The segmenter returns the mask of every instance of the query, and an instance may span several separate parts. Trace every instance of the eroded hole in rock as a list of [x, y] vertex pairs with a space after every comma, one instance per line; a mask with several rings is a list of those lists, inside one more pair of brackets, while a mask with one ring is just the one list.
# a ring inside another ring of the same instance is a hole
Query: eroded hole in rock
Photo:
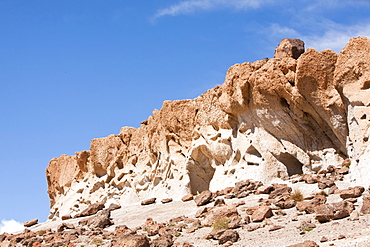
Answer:
[[366, 81], [363, 85], [361, 89], [361, 90], [365, 90], [370, 89], [370, 81]]
[[289, 105], [286, 99], [284, 98], [280, 98], [280, 102], [283, 107], [289, 108]]
[[367, 116], [365, 115], [367, 114], [363, 114], [360, 119], [363, 119], [361, 120], [366, 119]]
[[103, 182], [99, 182], [95, 184], [94, 185], [93, 187], [90, 191], [90, 193], [92, 193], [96, 191], [101, 188], [105, 189], [105, 183]]
[[238, 164], [241, 158], [241, 155], [240, 150], [237, 150], [236, 152], [233, 160], [231, 166], [234, 166]]
[[252, 155], [256, 156], [260, 158], [262, 158], [262, 156], [258, 150], [252, 145], [247, 149], [246, 153]]
[[123, 168], [123, 164], [122, 160], [118, 160], [117, 159], [116, 164], [119, 169], [122, 169]]
[[246, 150], [246, 152], [243, 158], [246, 163], [247, 161], [247, 165], [252, 165], [257, 166], [263, 161], [262, 156], [258, 150], [252, 145]]
[[287, 170], [288, 176], [291, 176], [295, 174], [303, 174], [302, 168], [303, 164], [293, 156], [291, 154], [287, 153], [281, 153], [277, 158], [278, 160], [286, 166]]
[[101, 177], [107, 174], [106, 168], [105, 170], [101, 164], [94, 164], [94, 168], [96, 176], [100, 178]]
[[207, 158], [197, 161], [194, 160], [190, 161], [189, 160], [188, 169], [190, 180], [190, 190], [192, 194], [196, 195], [196, 194], [209, 189], [210, 182], [212, 179], [215, 172], [215, 169], [212, 167], [208, 158]]

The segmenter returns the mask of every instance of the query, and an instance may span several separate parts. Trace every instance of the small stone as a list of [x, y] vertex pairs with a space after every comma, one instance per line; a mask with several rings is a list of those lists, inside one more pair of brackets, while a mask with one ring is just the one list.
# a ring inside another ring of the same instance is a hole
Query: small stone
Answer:
[[79, 217], [83, 217], [93, 215], [97, 213], [97, 212], [101, 210], [105, 207], [104, 203], [100, 203], [98, 202], [90, 205], [84, 210], [80, 213], [78, 213], [75, 217], [75, 218]]
[[164, 204], [174, 201], [173, 200], [172, 198], [165, 198], [167, 199], [163, 199], [160, 201]]
[[319, 245], [315, 243], [316, 242], [309, 240], [307, 240], [302, 243], [291, 245], [287, 246], [290, 247], [319, 247]]
[[157, 198], [152, 198], [144, 200], [141, 202], [141, 205], [149, 205], [155, 203], [156, 199]]
[[182, 201], [184, 202], [189, 201], [194, 199], [192, 198], [194, 198], [192, 194], [188, 194], [182, 197]]
[[231, 229], [224, 231], [222, 235], [218, 238], [219, 242], [219, 244], [223, 244], [229, 241], [233, 242], [237, 242], [239, 239], [239, 235], [237, 231], [233, 230], [229, 230]]
[[257, 229], [261, 228], [261, 224], [249, 224], [244, 227], [243, 228], [250, 232], [253, 231], [257, 230]]
[[209, 211], [209, 207], [205, 207], [198, 209], [195, 215], [196, 218], [200, 218], [205, 216]]
[[210, 202], [212, 198], [212, 192], [208, 190], [206, 190], [202, 192], [193, 200], [195, 201], [197, 206], [201, 206], [206, 204]]
[[90, 229], [95, 229], [97, 228], [102, 229], [113, 224], [112, 220], [110, 218], [110, 213], [112, 212], [107, 209], [104, 210], [98, 213], [93, 217], [89, 218], [87, 225], [88, 225]]
[[242, 222], [241, 224], [241, 220], [239, 216], [233, 216], [232, 218], [231, 216], [230, 222], [228, 224], [228, 228], [233, 229], [235, 229], [241, 226]]
[[274, 231], [284, 228], [284, 226], [276, 225], [272, 225], [269, 229], [269, 231]]
[[251, 217], [249, 215], [245, 215], [244, 219], [244, 223], [247, 224], [251, 223]]
[[359, 212], [357, 211], [353, 211], [350, 215], [349, 220], [354, 221], [360, 220], [359, 219]]
[[114, 203], [110, 204], [110, 206], [108, 208], [108, 210], [113, 211], [121, 208], [121, 205], [120, 205]]
[[338, 236], [338, 240], [346, 238], [345, 235], [341, 234]]
[[146, 236], [137, 234], [129, 234], [127, 235], [122, 235], [119, 239], [116, 244], [113, 245], [113, 247], [125, 246], [130, 247], [149, 247], [150, 245], [148, 238]]
[[328, 240], [328, 238], [324, 236], [320, 239], [320, 242], [327, 242]]
[[223, 200], [225, 199], [219, 198], [215, 200], [214, 205], [215, 206], [221, 206], [226, 205], [225, 201]]
[[265, 186], [261, 186], [257, 189], [256, 193], [259, 194], [269, 194], [274, 188], [274, 187], [270, 185], [268, 186], [263, 185]]
[[238, 201], [232, 204], [233, 205], [236, 207], [240, 207], [239, 206], [247, 204], [244, 202], [246, 201]]
[[38, 219], [34, 219], [24, 222], [24, 224], [22, 224], [26, 227], [30, 227], [37, 224], [38, 223]]
[[64, 215], [60, 218], [62, 218], [62, 220], [67, 220], [72, 218], [71, 215]]
[[266, 218], [268, 218], [272, 216], [272, 209], [268, 206], [261, 206], [256, 209], [252, 215], [252, 221], [255, 222], [263, 221]]
[[234, 216], [239, 216], [237, 209], [235, 206], [223, 206], [219, 207], [213, 207], [202, 222], [203, 225], [206, 226], [210, 226], [215, 222], [220, 219], [225, 217], [230, 218]]

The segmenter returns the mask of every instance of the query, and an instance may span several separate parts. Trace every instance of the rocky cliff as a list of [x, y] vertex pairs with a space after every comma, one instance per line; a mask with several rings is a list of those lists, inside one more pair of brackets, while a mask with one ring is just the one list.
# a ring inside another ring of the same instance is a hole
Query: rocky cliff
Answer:
[[137, 128], [123, 127], [119, 134], [92, 140], [90, 150], [78, 152], [73, 156], [63, 155], [50, 161], [46, 171], [50, 201], [50, 219], [80, 212], [90, 204], [96, 202], [117, 203], [123, 205], [132, 204], [148, 197], [180, 199], [188, 193], [195, 194], [207, 189], [214, 191], [229, 186], [242, 179], [253, 179], [268, 183], [278, 179], [284, 179], [294, 174], [315, 173], [331, 164], [341, 164], [346, 157], [351, 160], [350, 171], [352, 182], [361, 185], [370, 185], [370, 180], [366, 179], [366, 173], [370, 172], [370, 147], [368, 139], [370, 134], [370, 39], [361, 37], [352, 39], [339, 54], [329, 50], [319, 51], [309, 48], [305, 51], [303, 41], [285, 38], [276, 49], [274, 58], [234, 65], [228, 70], [224, 83], [206, 92], [194, 100], [165, 101], [161, 110], [154, 110], [152, 115]]

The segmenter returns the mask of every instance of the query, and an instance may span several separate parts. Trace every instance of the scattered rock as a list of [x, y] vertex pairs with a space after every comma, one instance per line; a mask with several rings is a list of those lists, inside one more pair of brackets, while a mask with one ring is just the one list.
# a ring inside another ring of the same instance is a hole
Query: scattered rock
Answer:
[[172, 235], [168, 235], [166, 236], [161, 236], [157, 238], [150, 242], [150, 247], [169, 247], [173, 245], [173, 237]]
[[255, 222], [263, 221], [266, 218], [268, 218], [272, 216], [272, 209], [268, 206], [260, 206], [253, 212], [252, 217], [252, 221]]
[[283, 228], [284, 228], [284, 226], [278, 225], [272, 225], [269, 229], [269, 231], [274, 231], [279, 230]]
[[322, 195], [315, 195], [313, 199], [309, 201], [305, 201], [297, 202], [296, 206], [297, 210], [301, 211], [305, 211], [307, 213], [312, 214], [310, 213], [315, 213], [315, 207], [316, 207], [325, 203], [326, 203], [326, 197]]
[[60, 218], [63, 220], [67, 220], [72, 218], [72, 216], [70, 215], [64, 215]]
[[264, 186], [260, 186], [257, 190], [256, 193], [259, 194], [269, 194], [274, 188], [273, 186], [269, 185], [270, 186], [262, 185]]
[[340, 191], [340, 196], [342, 199], [355, 198], [361, 196], [365, 189], [361, 186], [355, 186], [357, 187], [345, 189]]
[[149, 205], [155, 203], [156, 199], [157, 198], [152, 198], [148, 199], [141, 201], [141, 205]]
[[239, 235], [237, 231], [228, 229], [229, 230], [224, 231], [220, 237], [218, 238], [219, 242], [219, 244], [223, 244], [229, 241], [233, 242], [233, 243], [238, 241], [239, 239]]
[[172, 198], [165, 198], [167, 199], [163, 199], [160, 201], [164, 204], [174, 201], [173, 200]]
[[251, 217], [249, 215], [245, 215], [243, 219], [245, 224], [247, 224], [251, 223]]
[[195, 201], [197, 206], [201, 206], [206, 204], [210, 202], [212, 198], [212, 192], [208, 190], [206, 190], [202, 192], [197, 196], [195, 197], [194, 201]]
[[270, 193], [268, 198], [271, 199], [277, 199], [275, 198], [283, 196], [286, 198], [284, 198], [285, 200], [289, 198], [290, 196], [291, 191], [292, 193], [292, 188], [287, 186], [286, 184], [278, 184], [273, 186], [275, 187], [274, 188], [272, 192]]
[[112, 220], [110, 218], [110, 210], [106, 209], [97, 214], [93, 217], [88, 220], [87, 224], [90, 228], [91, 229], [99, 228], [104, 229], [104, 228], [113, 224]]
[[302, 177], [302, 179], [305, 183], [310, 184], [312, 184], [317, 183], [318, 179], [317, 180], [317, 175], [309, 174], [304, 174]]
[[210, 226], [216, 221], [221, 218], [228, 217], [226, 218], [230, 218], [234, 216], [239, 216], [238, 212], [236, 207], [231, 205], [232, 206], [226, 206], [216, 207], [212, 208], [205, 218], [202, 222], [202, 224], [206, 226]]
[[345, 235], [341, 234], [338, 236], [338, 240], [346, 238]]
[[121, 205], [115, 204], [114, 203], [110, 204], [110, 206], [108, 208], [109, 211], [113, 211], [121, 208]]
[[215, 200], [214, 205], [215, 206], [221, 206], [226, 205], [226, 204], [223, 198], [219, 198]]
[[354, 209], [354, 205], [351, 203], [347, 201], [341, 201], [337, 203], [319, 205], [319, 206], [315, 207], [316, 217], [317, 220], [321, 223], [322, 223], [335, 219], [340, 219], [349, 216]]
[[309, 240], [307, 240], [302, 243], [291, 245], [287, 246], [290, 247], [319, 247], [319, 245], [315, 243], [316, 242]]
[[189, 201], [194, 199], [192, 198], [194, 198], [192, 194], [188, 194], [182, 197], [182, 201], [184, 202]]
[[66, 229], [74, 229], [75, 227], [73, 224], [69, 223], [64, 223], [60, 224], [57, 228], [57, 232], [62, 232]]
[[210, 208], [208, 207], [204, 207], [199, 209], [198, 209], [195, 215], [196, 219], [197, 218], [205, 217], [209, 211]]
[[310, 222], [311, 221], [304, 220], [302, 221], [301, 221], [299, 226], [298, 228], [302, 231], [309, 231], [311, 229], [316, 228], [316, 225], [315, 224]]
[[295, 200], [289, 199], [288, 200], [284, 201], [286, 200], [279, 201], [275, 203], [276, 206], [281, 208], [282, 209], [288, 209], [293, 207], [297, 205], [296, 204], [297, 202]]
[[88, 216], [96, 214], [97, 212], [101, 210], [105, 207], [104, 203], [100, 203], [98, 202], [90, 205], [84, 210], [80, 213], [75, 215], [75, 218]]
[[254, 231], [262, 227], [261, 224], [249, 224], [247, 225], [243, 228], [250, 232], [253, 231]]
[[235, 229], [241, 226], [242, 223], [241, 218], [240, 216], [234, 216], [230, 218], [230, 222], [228, 224], [228, 228], [231, 229]]
[[143, 235], [133, 234], [127, 234], [129, 235], [124, 235], [120, 236], [118, 240], [113, 241], [112, 247], [122, 247], [120, 246], [129, 247], [150, 247], [150, 245], [149, 241], [147, 237]]
[[334, 181], [330, 180], [332, 179], [323, 178], [319, 180], [318, 183], [318, 188], [322, 190], [326, 188], [329, 188], [335, 185]]
[[359, 219], [359, 217], [360, 215], [358, 211], [354, 210], [350, 215], [349, 220], [354, 221], [360, 220]]
[[26, 227], [30, 227], [37, 224], [38, 223], [38, 219], [34, 219], [24, 222], [24, 224], [22, 224]]
[[328, 238], [324, 236], [320, 239], [320, 242], [327, 242], [328, 240]]

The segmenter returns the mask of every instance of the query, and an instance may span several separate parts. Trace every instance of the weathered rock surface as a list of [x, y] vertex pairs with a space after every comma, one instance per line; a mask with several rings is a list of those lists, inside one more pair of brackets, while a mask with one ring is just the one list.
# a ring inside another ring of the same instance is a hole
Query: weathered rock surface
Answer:
[[[254, 179], [266, 184], [275, 179], [283, 179], [295, 174], [309, 174], [343, 162], [348, 157], [350, 162], [349, 175], [357, 184], [368, 188], [370, 181], [367, 176], [370, 172], [370, 147], [369, 143], [370, 127], [370, 39], [359, 37], [350, 40], [346, 47], [338, 54], [330, 50], [319, 51], [309, 48], [305, 52], [303, 42], [296, 40], [283, 40], [275, 52], [275, 58], [250, 63], [236, 64], [228, 70], [224, 83], [191, 100], [165, 101], [161, 110], [154, 110], [152, 115], [137, 128], [123, 127], [119, 134], [92, 140], [89, 151], [78, 152], [73, 156], [63, 155], [50, 161], [46, 171], [50, 201], [50, 219], [59, 218], [64, 215], [76, 215], [97, 201], [106, 205], [113, 203], [121, 205], [139, 204], [142, 200], [155, 197], [159, 200], [170, 198], [177, 200], [190, 193], [194, 195], [206, 190], [216, 191], [235, 184], [242, 179]], [[242, 192], [237, 196], [246, 197], [248, 193]], [[326, 182], [319, 186], [327, 187]]]

